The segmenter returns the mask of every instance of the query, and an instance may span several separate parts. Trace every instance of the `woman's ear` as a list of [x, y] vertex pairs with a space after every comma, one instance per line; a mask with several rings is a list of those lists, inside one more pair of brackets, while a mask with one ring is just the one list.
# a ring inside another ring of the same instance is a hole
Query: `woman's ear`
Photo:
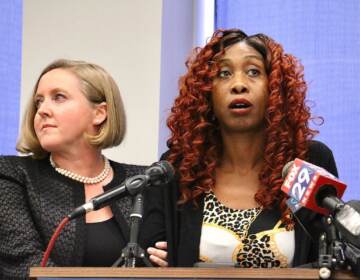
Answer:
[[93, 122], [94, 125], [101, 125], [107, 118], [107, 106], [106, 102], [101, 102], [103, 103], [97, 104], [95, 106], [95, 114]]

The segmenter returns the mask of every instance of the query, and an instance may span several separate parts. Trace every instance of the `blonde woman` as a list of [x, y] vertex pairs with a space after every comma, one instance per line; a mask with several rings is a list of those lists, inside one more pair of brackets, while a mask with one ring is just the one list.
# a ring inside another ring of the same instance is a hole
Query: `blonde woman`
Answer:
[[[125, 129], [125, 114], [119, 90], [113, 79], [104, 69], [97, 65], [81, 61], [65, 60], [61, 59], [53, 62], [44, 69], [38, 78], [25, 114], [17, 147], [18, 151], [29, 155], [24, 157], [16, 156], [5, 156], [0, 158], [0, 195], [2, 199], [0, 206], [0, 266], [2, 270], [1, 279], [23, 279], [27, 277], [29, 267], [39, 265], [44, 251], [58, 223], [77, 206], [109, 189], [118, 186], [125, 178], [144, 172], [144, 167], [117, 163], [107, 159], [102, 153], [102, 149], [119, 145], [124, 137]], [[71, 222], [66, 226], [58, 239], [50, 257], [49, 264], [53, 266], [110, 266], [119, 256], [128, 239], [128, 216], [131, 205], [131, 198], [125, 198], [114, 202], [108, 207], [89, 213], [84, 217]]]

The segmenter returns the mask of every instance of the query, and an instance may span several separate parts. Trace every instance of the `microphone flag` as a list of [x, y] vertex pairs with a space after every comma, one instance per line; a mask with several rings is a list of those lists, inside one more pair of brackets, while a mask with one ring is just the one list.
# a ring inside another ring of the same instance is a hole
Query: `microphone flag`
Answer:
[[330, 211], [318, 205], [316, 195], [323, 186], [332, 186], [336, 191], [335, 197], [341, 198], [346, 188], [346, 185], [324, 169], [300, 159], [296, 158], [290, 166], [286, 165], [282, 173], [286, 176], [281, 188], [282, 191], [289, 195], [287, 203], [290, 209], [296, 212], [298, 210], [302, 207], [305, 207], [314, 211], [325, 215], [329, 214]]

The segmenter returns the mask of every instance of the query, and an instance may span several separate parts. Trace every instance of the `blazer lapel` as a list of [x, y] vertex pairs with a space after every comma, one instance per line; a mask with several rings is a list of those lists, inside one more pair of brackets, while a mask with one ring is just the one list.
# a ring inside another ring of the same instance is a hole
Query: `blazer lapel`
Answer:
[[179, 229], [180, 231], [179, 237], [178, 266], [192, 266], [198, 261], [202, 222], [203, 218], [203, 209], [204, 201], [202, 196], [197, 207], [192, 203], [194, 202], [190, 202], [179, 208], [179, 221], [180, 225]]

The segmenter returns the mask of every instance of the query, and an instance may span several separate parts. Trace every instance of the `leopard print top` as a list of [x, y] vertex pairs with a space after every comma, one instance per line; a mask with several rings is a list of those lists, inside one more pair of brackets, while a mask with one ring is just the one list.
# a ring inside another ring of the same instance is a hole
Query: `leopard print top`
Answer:
[[262, 207], [241, 210], [228, 208], [220, 202], [212, 192], [209, 192], [205, 198], [202, 229], [200, 245], [200, 260], [204, 262], [214, 263], [228, 265], [233, 265], [241, 267], [262, 267], [266, 268], [277, 267], [287, 267], [291, 266], [294, 252], [294, 231], [287, 231], [279, 220], [275, 226], [271, 225], [268, 230], [255, 233], [249, 234], [249, 229], [254, 220], [261, 218]]

